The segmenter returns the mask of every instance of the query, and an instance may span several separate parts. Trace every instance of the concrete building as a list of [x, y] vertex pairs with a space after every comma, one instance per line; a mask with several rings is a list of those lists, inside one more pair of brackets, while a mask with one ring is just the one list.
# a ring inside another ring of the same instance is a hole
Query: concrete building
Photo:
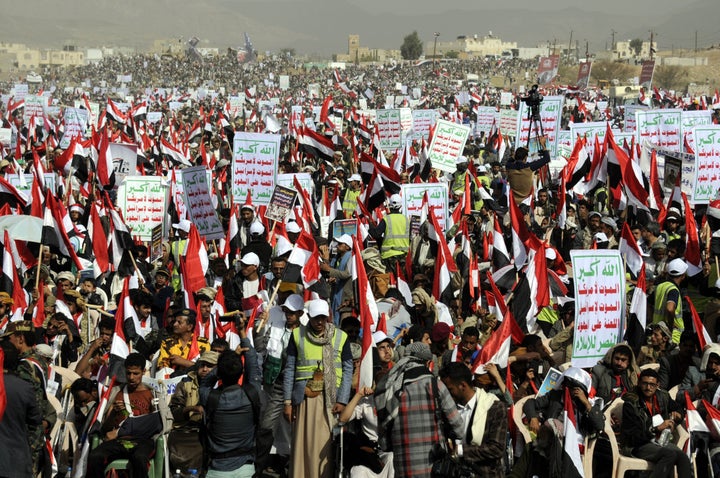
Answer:
[[[625, 41], [618, 41], [615, 43], [615, 47], [612, 51], [614, 60], [627, 60], [649, 58], [650, 56], [651, 45], [649, 41], [643, 41], [639, 54], [636, 55], [635, 50], [630, 46], [631, 40]], [[652, 46], [653, 51], [657, 51], [657, 43], [653, 41]]]
[[339, 54], [333, 55], [335, 61], [348, 63], [373, 62], [383, 62], [392, 60], [401, 61], [401, 55], [400, 50], [373, 49], [360, 46], [360, 36], [356, 34], [352, 34], [348, 36], [348, 49], [347, 54]]
[[472, 58], [483, 57], [488, 55], [499, 56], [518, 48], [516, 42], [504, 42], [500, 38], [493, 36], [491, 32], [487, 36], [480, 37], [477, 35], [468, 36], [462, 35], [451, 41], [437, 41], [437, 47], [434, 39], [425, 43], [424, 50], [426, 58], [432, 58], [434, 50], [440, 56], [444, 56], [451, 52], [456, 52], [460, 58]]

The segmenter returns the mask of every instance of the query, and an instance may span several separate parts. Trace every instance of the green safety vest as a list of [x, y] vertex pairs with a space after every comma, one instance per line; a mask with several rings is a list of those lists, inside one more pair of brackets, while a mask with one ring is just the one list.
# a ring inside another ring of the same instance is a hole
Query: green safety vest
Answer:
[[344, 196], [342, 204], [342, 208], [346, 218], [350, 218], [356, 209], [358, 204], [357, 199], [361, 193], [360, 189], [359, 191], [354, 191], [348, 188]]
[[[296, 344], [298, 353], [295, 368], [295, 381], [310, 380], [318, 366], [322, 367], [323, 354], [322, 353], [322, 346], [316, 345], [310, 342], [307, 338], [306, 326], [301, 326], [294, 329], [292, 333]], [[342, 379], [342, 352], [347, 336], [342, 330], [336, 328], [334, 333], [333, 342], [333, 347], [335, 351], [335, 361], [334, 359], [337, 386], [339, 387]]]
[[396, 256], [407, 254], [410, 247], [410, 243], [408, 227], [409, 222], [404, 215], [397, 213], [393, 213], [384, 217], [386, 228], [381, 248], [381, 259], [387, 259]]
[[[655, 290], [655, 297], [653, 313], [653, 324], [666, 321], [666, 309], [667, 297], [671, 291], [676, 290], [679, 292], [679, 288], [671, 281], [667, 281], [658, 285]], [[679, 295], [673, 323], [668, 325], [672, 331], [672, 342], [679, 344], [681, 334], [684, 330], [684, 324], [682, 310], [682, 297]]]

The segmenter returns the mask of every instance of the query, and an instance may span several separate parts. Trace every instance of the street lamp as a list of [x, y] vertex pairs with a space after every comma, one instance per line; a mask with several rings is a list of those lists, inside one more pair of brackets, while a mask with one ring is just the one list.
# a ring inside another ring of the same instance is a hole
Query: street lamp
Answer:
[[438, 32], [434, 32], [434, 40], [433, 59], [433, 69], [435, 69], [436, 54], [437, 40], [440, 35], [440, 33]]

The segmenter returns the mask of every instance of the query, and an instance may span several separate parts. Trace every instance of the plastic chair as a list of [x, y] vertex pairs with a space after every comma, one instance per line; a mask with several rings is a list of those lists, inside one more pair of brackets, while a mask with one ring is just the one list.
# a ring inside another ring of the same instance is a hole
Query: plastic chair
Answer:
[[68, 386], [72, 384], [76, 380], [81, 377], [72, 369], [67, 368], [58, 366], [53, 366], [53, 370], [54, 370], [56, 374], [60, 375], [63, 379], [63, 385]]
[[612, 428], [612, 421], [614, 416], [617, 421], [620, 425], [622, 418], [622, 409], [624, 401], [618, 398], [611, 403], [605, 411], [605, 426], [604, 430], [608, 437], [610, 442], [613, 457], [612, 470], [611, 476], [618, 478], [624, 477], [625, 472], [634, 470], [641, 471], [652, 470], [653, 464], [645, 460], [621, 454], [615, 433]]
[[671, 388], [668, 392], [670, 396], [671, 399], [675, 400], [677, 399], [677, 395], [679, 391], [679, 385], [675, 385], [675, 386]]
[[[156, 438], [155, 443], [156, 450], [153, 458], [150, 463], [148, 474], [148, 478], [162, 478], [163, 476], [165, 457], [165, 439], [164, 435], [161, 435]], [[129, 461], [126, 459], [119, 459], [108, 464], [105, 470], [106, 475], [110, 470], [128, 470]]]

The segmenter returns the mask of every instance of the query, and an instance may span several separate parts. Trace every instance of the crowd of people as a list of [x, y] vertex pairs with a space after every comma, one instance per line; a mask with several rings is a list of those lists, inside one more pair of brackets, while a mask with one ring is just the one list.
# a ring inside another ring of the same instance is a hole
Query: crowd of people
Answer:
[[[720, 206], [684, 205], [673, 194], [658, 208], [634, 208], [618, 202], [606, 179], [581, 195], [565, 190], [548, 168], [550, 145], [540, 136], [538, 155], [500, 138], [497, 128], [470, 136], [451, 173], [431, 168], [424, 140], [411, 142], [407, 152], [378, 150], [372, 125], [355, 115], [359, 97], [367, 101], [367, 109], [384, 108], [389, 93], [472, 127], [475, 105], [499, 106], [501, 89], [455, 82], [469, 72], [521, 78], [529, 63], [491, 60], [416, 66], [350, 67], [342, 73], [305, 67], [284, 57], [241, 66], [230, 56], [202, 62], [142, 55], [111, 59], [75, 70], [44, 72], [53, 104], [105, 100], [117, 75], [133, 75], [127, 112], [104, 109], [81, 148], [61, 150], [63, 125], [58, 117], [30, 125], [24, 120], [22, 103], [11, 97], [4, 107], [4, 127], [13, 129], [14, 146], [5, 145], [0, 169], [0, 225], [4, 216], [34, 216], [46, 226], [40, 241], [4, 236], [3, 274], [8, 283], [0, 294], [0, 323], [5, 405], [0, 404], [0, 476], [105, 476], [120, 458], [131, 477], [145, 477], [158, 459], [183, 476], [232, 477], [426, 476], [539, 477], [582, 476], [571, 457], [582, 449], [593, 476], [609, 476], [610, 440], [618, 440], [623, 454], [653, 462], [652, 477], [690, 476], [691, 461], [675, 440], [690, 414], [708, 415], [720, 396], [720, 345], [716, 344], [720, 297], [717, 262]], [[99, 166], [106, 141], [138, 145], [137, 175], [161, 175], [171, 183], [174, 171], [190, 165], [205, 165], [211, 176], [213, 205], [226, 233], [222, 243], [198, 240], [197, 228], [170, 196], [166, 220], [169, 226], [157, 256], [152, 245], [130, 240], [113, 187]], [[591, 369], [572, 366], [576, 318], [570, 251], [621, 248], [628, 227], [644, 265], [642, 278], [627, 270], [628, 325], [625, 336]], [[300, 200], [285, 222], [267, 221], [265, 207], [231, 195], [234, 132], [263, 132], [278, 119], [282, 148], [276, 164], [281, 173], [310, 173], [313, 190], [298, 192]], [[447, 184], [448, 225], [404, 211], [403, 184]], [[720, 471], [715, 430], [690, 429], [698, 475]], [[289, 111], [296, 104], [333, 152], [303, 147]], [[376, 161], [372, 176], [386, 178], [384, 204], [369, 209], [368, 179], [357, 158], [364, 155]], [[548, 301], [532, 312], [534, 257], [539, 257], [550, 282]], [[566, 121], [622, 120], [621, 109], [581, 110], [566, 108]], [[324, 219], [355, 219], [355, 233], [334, 234]], [[246, 92], [244, 111], [228, 117], [227, 100], [237, 92]], [[691, 246], [702, 255], [702, 268], [690, 277], [686, 255]], [[9, 182], [23, 172], [33, 175], [27, 196]], [[603, 100], [601, 91], [572, 92], [588, 104]], [[568, 423], [575, 427], [581, 443], [568, 455]], [[636, 290], [646, 294], [645, 308], [629, 307]], [[42, 171], [58, 173], [55, 190], [42, 181]], [[184, 160], [165, 152], [163, 142], [174, 143]], [[513, 406], [522, 400], [523, 422], [513, 420]], [[277, 77], [290, 75], [290, 89], [281, 92]], [[143, 114], [161, 112], [160, 123], [149, 124]], [[474, 102], [459, 104], [460, 91], [473, 93]], [[309, 84], [320, 84], [321, 95], [310, 95]], [[299, 248], [308, 249], [301, 264], [295, 262]], [[300, 265], [303, 272], [292, 279], [289, 270]], [[201, 267], [202, 285], [190, 280]], [[267, 110], [259, 103], [278, 97]], [[510, 108], [522, 101], [516, 91]], [[518, 230], [526, 237], [517, 249]]]

